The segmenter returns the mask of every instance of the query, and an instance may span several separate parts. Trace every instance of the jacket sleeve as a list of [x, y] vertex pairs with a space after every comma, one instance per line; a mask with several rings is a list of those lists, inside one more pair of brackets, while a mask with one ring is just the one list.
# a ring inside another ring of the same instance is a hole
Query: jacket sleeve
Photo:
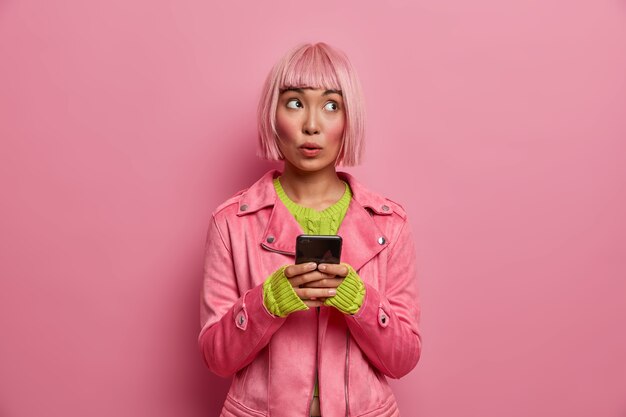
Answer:
[[405, 375], [415, 367], [421, 354], [421, 338], [418, 327], [420, 314], [416, 276], [415, 246], [410, 230], [410, 226], [405, 221], [397, 237], [390, 247], [387, 270], [386, 288], [384, 294], [367, 283], [365, 297], [360, 309], [353, 315], [344, 316], [351, 333], [359, 346], [373, 365], [390, 378], [399, 378]]
[[235, 269], [228, 239], [223, 235], [213, 215], [207, 234], [201, 303], [201, 330], [198, 341], [205, 362], [210, 370], [219, 376], [228, 377], [249, 364], [260, 350], [267, 345], [272, 336], [284, 322], [285, 318], [274, 316], [268, 312], [263, 302], [263, 283], [241, 294], [238, 284]]

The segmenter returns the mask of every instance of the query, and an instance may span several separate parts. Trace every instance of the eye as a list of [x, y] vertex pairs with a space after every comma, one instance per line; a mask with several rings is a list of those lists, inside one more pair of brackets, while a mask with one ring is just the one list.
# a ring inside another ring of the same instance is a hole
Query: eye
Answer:
[[331, 101], [327, 103], [326, 104], [324, 107], [325, 110], [333, 112], [334, 112], [340, 109], [337, 103], [333, 101]]
[[294, 109], [298, 108], [302, 108], [302, 104], [300, 101], [300, 100], [294, 98], [289, 100], [288, 101], [286, 105], [288, 108], [292, 108]]

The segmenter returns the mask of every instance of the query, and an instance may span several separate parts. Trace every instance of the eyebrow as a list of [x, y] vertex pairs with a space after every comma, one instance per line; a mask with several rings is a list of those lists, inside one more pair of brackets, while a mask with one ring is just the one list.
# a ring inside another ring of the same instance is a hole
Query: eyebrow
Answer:
[[[307, 89], [313, 89], [308, 87], [306, 88], [300, 88], [290, 87], [284, 89], [280, 91], [282, 93], [288, 91], [293, 91], [301, 93], [305, 92], [302, 90]], [[342, 92], [340, 90], [330, 89], [329, 90], [325, 90], [322, 94], [322, 96], [325, 96], [331, 94], [337, 94], [341, 96], [342, 96]]]
[[327, 90], [322, 94], [325, 95], [333, 94], [337, 94], [341, 96], [342, 96], [342, 92], [339, 90], [329, 89], [331, 90]]

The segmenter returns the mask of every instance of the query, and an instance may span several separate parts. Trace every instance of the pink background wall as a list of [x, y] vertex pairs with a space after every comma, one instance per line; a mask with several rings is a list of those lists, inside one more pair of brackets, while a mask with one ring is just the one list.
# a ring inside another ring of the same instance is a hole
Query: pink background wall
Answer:
[[410, 214], [418, 246], [422, 295], [424, 351], [417, 370], [393, 384], [404, 416], [540, 417], [622, 417], [626, 415], [626, 34], [625, 0], [476, 0], [270, 2], [237, 2], [114, 0], [104, 2], [0, 0], [0, 416], [216, 416], [229, 384], [204, 368], [196, 344], [203, 244], [209, 213], [221, 201], [253, 181], [270, 166], [255, 158], [255, 108], [262, 81], [275, 59], [298, 42], [324, 40], [346, 51], [361, 74], [369, 117], [368, 147], [364, 166], [353, 170], [365, 184], [404, 204]]

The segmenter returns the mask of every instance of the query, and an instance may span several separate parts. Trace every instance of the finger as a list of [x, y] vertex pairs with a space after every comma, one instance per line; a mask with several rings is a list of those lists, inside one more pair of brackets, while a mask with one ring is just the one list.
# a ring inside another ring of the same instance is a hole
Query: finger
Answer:
[[335, 275], [339, 277], [344, 277], [348, 275], [349, 269], [347, 265], [343, 264], [319, 264], [317, 267], [318, 270], [330, 275]]
[[307, 263], [292, 265], [290, 265], [285, 268], [284, 273], [287, 278], [291, 278], [302, 274], [308, 272], [316, 270], [317, 266], [314, 262], [309, 262], [311, 263]]
[[306, 283], [301, 285], [301, 288], [336, 288], [343, 282], [344, 278], [326, 278]]
[[298, 287], [303, 285], [307, 283], [323, 279], [332, 277], [319, 271], [311, 271], [303, 274], [298, 275], [292, 278], [288, 278], [288, 279], [293, 287]]
[[325, 301], [326, 297], [312, 297], [308, 299], [310, 300], [314, 300], [323, 301], [321, 302]]
[[294, 290], [300, 299], [305, 300], [309, 300], [312, 298], [318, 299], [323, 298], [331, 297], [336, 294], [336, 290], [331, 288], [294, 288]]
[[303, 300], [303, 301], [309, 308], [314, 307], [319, 307], [324, 305], [324, 301], [320, 300], [322, 299], [319, 299], [315, 300]]

